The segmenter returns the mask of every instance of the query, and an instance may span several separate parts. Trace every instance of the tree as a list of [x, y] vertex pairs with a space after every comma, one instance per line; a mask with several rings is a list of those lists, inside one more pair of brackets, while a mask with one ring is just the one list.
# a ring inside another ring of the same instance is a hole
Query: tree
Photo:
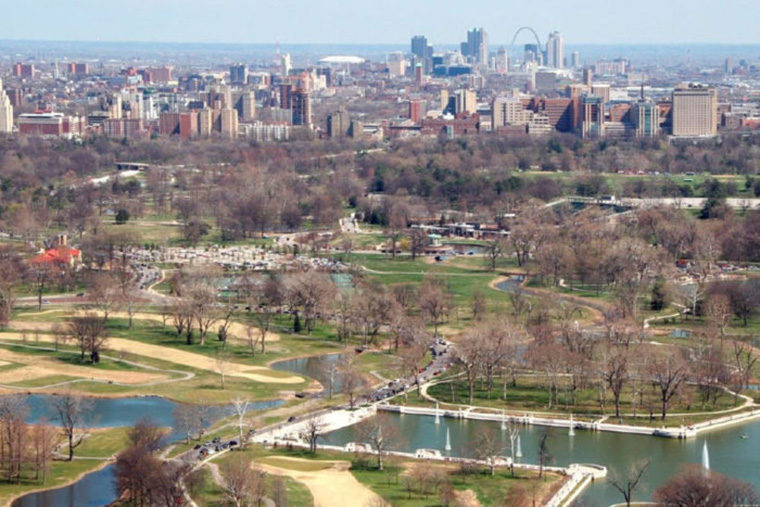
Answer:
[[754, 505], [760, 503], [760, 495], [751, 484], [727, 477], [714, 471], [707, 471], [699, 465], [687, 465], [681, 472], [671, 478], [664, 484], [655, 490], [652, 499], [664, 505], [675, 505], [687, 507], [745, 505]]
[[25, 454], [27, 443], [28, 428], [25, 419], [28, 409], [22, 396], [0, 396], [0, 468], [5, 470], [7, 482], [20, 482], [25, 464]]
[[549, 431], [545, 430], [540, 436], [538, 453], [539, 474], [539, 478], [545, 478], [544, 473], [544, 467], [552, 462], [553, 458], [550, 452], [548, 447], [548, 443]]
[[620, 408], [620, 402], [623, 388], [629, 376], [628, 367], [628, 357], [624, 350], [613, 350], [606, 351], [602, 366], [602, 377], [607, 386], [613, 394], [615, 406], [615, 417], [621, 419]]
[[429, 243], [429, 238], [427, 233], [424, 229], [418, 228], [412, 228], [408, 234], [409, 242], [409, 247], [412, 260], [414, 261], [418, 255], [422, 254]]
[[80, 445], [86, 436], [85, 427], [85, 423], [87, 416], [92, 408], [92, 403], [89, 399], [73, 394], [70, 390], [54, 397], [52, 402], [68, 444], [68, 460], [71, 461], [74, 455], [74, 449]]
[[394, 427], [384, 427], [380, 421], [376, 420], [371, 420], [361, 425], [358, 429], [361, 440], [370, 444], [377, 456], [377, 466], [378, 470], [383, 470], [383, 457], [392, 446], [398, 443], [399, 435], [398, 430]]
[[485, 256], [484, 258], [487, 266], [491, 271], [495, 271], [498, 261], [506, 255], [507, 251], [507, 239], [500, 237], [489, 240], [486, 244], [485, 251]]
[[308, 420], [300, 435], [301, 438], [309, 443], [309, 449], [312, 454], [316, 454], [318, 440], [322, 435], [325, 425], [319, 420], [318, 416], [311, 416]]
[[633, 493], [640, 483], [650, 463], [650, 460], [641, 460], [630, 463], [626, 474], [621, 474], [615, 470], [608, 479], [609, 483], [622, 494], [627, 506], [630, 507]]
[[218, 349], [215, 356], [215, 366], [217, 373], [219, 373], [221, 380], [221, 389], [224, 390], [225, 388], [225, 380], [230, 364], [230, 356], [227, 352]]
[[498, 462], [505, 453], [506, 449], [498, 436], [492, 431], [483, 431], [478, 437], [475, 444], [475, 457], [487, 463], [491, 476], [495, 475], [495, 470]]
[[115, 223], [118, 225], [122, 225], [128, 222], [130, 215], [129, 213], [126, 209], [122, 208], [117, 211], [117, 212], [115, 216]]
[[89, 282], [89, 293], [93, 302], [93, 306], [102, 312], [104, 321], [107, 321], [111, 310], [119, 299], [118, 282], [117, 278], [111, 273], [106, 271], [92, 273], [90, 277]]
[[432, 323], [434, 327], [434, 334], [438, 337], [438, 327], [444, 317], [450, 311], [452, 304], [451, 296], [446, 290], [442, 281], [431, 278], [426, 278], [421, 285], [419, 293], [419, 305], [421, 310], [428, 318]]
[[672, 353], [656, 354], [653, 359], [649, 362], [649, 370], [653, 384], [659, 390], [661, 405], [661, 419], [665, 420], [670, 400], [678, 393], [688, 377], [689, 367], [687, 363], [676, 353]]
[[10, 247], [0, 247], [0, 327], [7, 325], [10, 320], [15, 302], [15, 289], [22, 281], [26, 268], [19, 255]]
[[228, 499], [238, 507], [254, 505], [258, 505], [263, 495], [264, 483], [261, 472], [256, 470], [252, 471], [249, 457], [242, 453], [236, 455], [231, 459], [221, 463], [220, 470], [223, 480], [222, 488]]
[[245, 417], [248, 411], [249, 407], [249, 401], [246, 399], [238, 396], [232, 402], [235, 415], [237, 418], [237, 424], [239, 432], [239, 438], [238, 442], [241, 447], [244, 447], [244, 437], [243, 432], [246, 425], [245, 422]]
[[93, 313], [89, 313], [82, 316], [75, 316], [70, 319], [67, 325], [67, 339], [75, 342], [80, 350], [81, 360], [85, 360], [85, 354], [89, 354], [92, 363], [98, 363], [100, 358], [100, 350], [104, 347], [107, 340], [106, 329], [104, 321], [101, 317]]

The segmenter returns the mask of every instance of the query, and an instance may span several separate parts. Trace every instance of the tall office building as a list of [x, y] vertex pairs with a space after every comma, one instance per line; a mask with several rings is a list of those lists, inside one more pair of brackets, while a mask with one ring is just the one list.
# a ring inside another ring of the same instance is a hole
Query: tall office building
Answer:
[[579, 68], [581, 64], [580, 63], [580, 55], [578, 51], [573, 51], [571, 55], [571, 66], [574, 68]]
[[593, 138], [599, 138], [604, 137], [605, 131], [604, 102], [602, 98], [592, 95], [588, 95], [583, 98], [582, 103], [583, 112], [582, 117], [582, 135], [584, 139]]
[[547, 40], [547, 66], [558, 69], [563, 67], [564, 57], [564, 50], [563, 39], [559, 32], [555, 31], [550, 33]]
[[467, 41], [461, 43], [461, 54], [478, 63], [484, 64], [488, 64], [490, 55], [489, 48], [488, 36], [484, 28], [476, 29], [475, 28], [467, 32]]
[[13, 126], [13, 107], [8, 96], [5, 92], [2, 86], [2, 81], [0, 78], [0, 133], [11, 133]]
[[292, 65], [290, 53], [286, 53], [281, 56], [281, 66], [282, 74], [285, 76], [289, 75], [292, 69]]
[[294, 89], [293, 83], [283, 83], [279, 85], [279, 106], [281, 109], [290, 110], [292, 107], [292, 96]]
[[412, 37], [411, 42], [411, 52], [415, 57], [415, 61], [422, 64], [425, 73], [428, 74], [432, 71], [432, 65], [433, 47], [429, 45], [426, 37], [421, 35]]
[[291, 94], [292, 108], [292, 124], [295, 125], [311, 126], [312, 122], [312, 117], [310, 97], [310, 93], [303, 90], [296, 90]]
[[505, 48], [501, 47], [498, 51], [495, 60], [495, 69], [497, 73], [504, 74], [508, 73], [509, 69], [509, 57], [507, 52]]
[[248, 67], [244, 64], [238, 64], [230, 67], [230, 82], [233, 84], [246, 84], [247, 80], [248, 72]]
[[426, 58], [427, 54], [428, 42], [426, 36], [419, 35], [412, 37], [411, 42], [411, 53], [416, 56], [420, 58]]
[[717, 134], [717, 93], [715, 88], [697, 84], [689, 84], [687, 85], [680, 85], [674, 89], [672, 96], [672, 135], [677, 136], [708, 136]]

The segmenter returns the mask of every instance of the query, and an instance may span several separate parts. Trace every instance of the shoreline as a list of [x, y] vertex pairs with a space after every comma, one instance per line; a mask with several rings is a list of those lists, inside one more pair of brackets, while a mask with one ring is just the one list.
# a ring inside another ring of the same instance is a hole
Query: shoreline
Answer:
[[598, 422], [587, 422], [576, 420], [536, 417], [531, 413], [521, 416], [510, 416], [492, 413], [476, 412], [469, 410], [451, 410], [399, 405], [380, 404], [377, 408], [379, 410], [404, 414], [435, 417], [437, 415], [445, 418], [489, 421], [493, 422], [510, 421], [528, 425], [564, 428], [570, 429], [571, 425], [575, 429], [590, 431], [599, 431], [669, 438], [683, 439], [694, 438], [703, 433], [721, 429], [730, 426], [747, 423], [760, 419], [760, 407], [745, 413], [719, 417], [687, 426], [652, 427]]
[[52, 486], [42, 486], [39, 488], [29, 490], [15, 495], [9, 498], [3, 506], [4, 507], [10, 507], [12, 503], [20, 498], [31, 494], [45, 492], [67, 487], [70, 486], [79, 481], [85, 476], [101, 470], [111, 464], [115, 463], [114, 458], [104, 458], [102, 463], [94, 468], [82, 472], [75, 477], [68, 480], [63, 483]]

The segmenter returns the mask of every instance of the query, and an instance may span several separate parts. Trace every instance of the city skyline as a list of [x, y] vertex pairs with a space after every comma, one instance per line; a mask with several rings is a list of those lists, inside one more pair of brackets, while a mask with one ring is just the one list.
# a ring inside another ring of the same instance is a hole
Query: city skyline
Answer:
[[[710, 0], [675, 0], [664, 5], [653, 0], [640, 0], [635, 9], [621, 13], [619, 2], [588, 0], [572, 9], [559, 0], [544, 0], [537, 5], [521, 0], [503, 2], [483, 1], [467, 9], [452, 0], [435, 2], [421, 1], [410, 4], [395, 0], [381, 3], [322, 0], [317, 10], [304, 0], [263, 0], [252, 4], [235, 0], [166, 0], [159, 3], [137, 0], [119, 9], [103, 9], [101, 3], [94, 0], [80, 0], [64, 3], [48, 0], [37, 1], [34, 16], [5, 0], [0, 5], [6, 16], [3, 38], [11, 40], [186, 42], [263, 43], [278, 41], [284, 44], [330, 43], [339, 44], [399, 44], [415, 34], [425, 34], [433, 45], [456, 44], [464, 30], [482, 26], [489, 33], [493, 47], [510, 42], [516, 29], [522, 26], [532, 26], [545, 42], [546, 35], [555, 30], [561, 32], [565, 40], [577, 44], [751, 44], [757, 41], [754, 35], [754, 20], [760, 17], [760, 3], [741, 0], [733, 0], [719, 4]], [[199, 12], [212, 13], [216, 23], [209, 23], [208, 16], [198, 16]], [[299, 17], [298, 12], [309, 13]]]

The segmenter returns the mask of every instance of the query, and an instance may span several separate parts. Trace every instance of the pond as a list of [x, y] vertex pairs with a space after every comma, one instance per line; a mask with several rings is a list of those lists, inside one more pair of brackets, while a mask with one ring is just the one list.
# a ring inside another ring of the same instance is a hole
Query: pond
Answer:
[[[549, 451], [554, 456], [553, 465], [564, 466], [573, 463], [593, 463], [606, 466], [612, 471], [625, 472], [630, 463], [644, 458], [651, 461], [642, 486], [636, 491], [635, 498], [639, 500], [650, 499], [653, 491], [675, 473], [684, 463], [700, 463], [703, 443], [707, 441], [712, 469], [729, 476], [760, 486], [760, 420], [706, 434], [694, 439], [680, 440], [646, 436], [577, 430], [575, 436], [570, 437], [566, 429], [549, 429]], [[499, 435], [506, 450], [505, 456], [509, 455], [507, 433], [501, 431], [499, 423], [495, 422], [442, 418], [437, 426], [434, 417], [380, 412], [377, 417], [381, 422], [384, 436], [397, 434], [394, 450], [413, 452], [421, 447], [444, 450], [447, 428], [450, 432], [452, 456], [471, 456], [479, 435], [490, 431]], [[578, 501], [585, 505], [609, 505], [624, 500], [621, 495], [602, 480], [588, 488]], [[524, 462], [537, 463], [538, 439], [547, 428], [537, 426], [523, 426], [520, 432]], [[361, 440], [355, 426], [333, 432], [325, 436], [325, 443], [340, 445]]]
[[327, 390], [330, 382], [330, 373], [331, 369], [335, 368], [333, 375], [333, 392], [337, 393], [341, 392], [341, 386], [340, 375], [337, 371], [337, 367], [344, 353], [333, 353], [327, 354], [290, 359], [272, 363], [270, 367], [276, 370], [285, 371], [308, 377], [319, 381], [322, 385], [324, 390]]
[[[87, 426], [94, 428], [132, 426], [143, 417], [147, 417], [159, 425], [167, 427], [173, 426], [173, 410], [179, 403], [160, 397], [149, 396], [145, 397], [110, 398], [92, 398], [92, 406], [85, 419]], [[98, 506], [109, 504], [117, 499], [113, 483], [115, 469], [112, 464], [102, 469], [88, 474], [71, 485], [47, 491], [28, 494], [14, 501], [12, 507]], [[29, 411], [26, 419], [30, 424], [45, 420], [53, 424], [58, 423], [53, 403], [54, 395], [33, 394], [25, 396]], [[212, 421], [233, 413], [232, 406], [213, 406], [210, 411], [209, 419]], [[281, 405], [284, 400], [268, 400], [251, 403], [249, 410], [263, 410]], [[185, 436], [173, 431], [169, 436], [170, 440], [177, 440]]]
[[78, 481], [70, 485], [42, 492], [28, 494], [12, 502], [11, 507], [96, 507], [109, 504], [116, 500], [114, 484], [115, 465], [108, 465], [102, 469], [85, 475]]
[[[173, 410], [179, 403], [157, 396], [147, 396], [143, 397], [107, 398], [89, 398], [91, 406], [84, 418], [86, 426], [95, 428], [132, 426], [141, 419], [147, 417], [160, 426], [169, 427], [174, 425]], [[58, 424], [58, 417], [53, 403], [55, 395], [35, 394], [25, 395], [25, 401], [30, 410], [25, 420], [29, 423], [35, 423], [44, 419], [53, 424]], [[233, 413], [233, 406], [211, 406], [209, 420], [213, 421]], [[249, 407], [252, 411], [272, 408], [284, 404], [283, 400], [268, 400], [250, 403]], [[169, 439], [177, 439], [183, 436], [172, 432]]]

